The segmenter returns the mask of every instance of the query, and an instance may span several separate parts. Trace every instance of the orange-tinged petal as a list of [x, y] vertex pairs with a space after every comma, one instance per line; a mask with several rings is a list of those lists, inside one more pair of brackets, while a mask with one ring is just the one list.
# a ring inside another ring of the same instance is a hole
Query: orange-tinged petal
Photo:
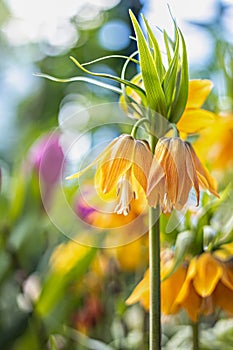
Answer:
[[209, 80], [203, 80], [199, 79], [197, 80], [190, 80], [189, 83], [189, 88], [188, 99], [187, 103], [186, 108], [200, 108], [203, 104], [213, 87], [213, 83]]
[[187, 148], [186, 163], [186, 167], [189, 178], [192, 183], [192, 184], [194, 187], [197, 199], [197, 205], [199, 205], [200, 194], [198, 177], [197, 174], [195, 165], [192, 154], [192, 146], [187, 142], [185, 142], [186, 150]]
[[156, 153], [153, 158], [149, 175], [147, 192], [147, 196], [148, 202], [150, 206], [155, 207], [160, 203], [162, 204], [166, 191], [166, 185], [165, 181], [166, 179], [166, 175], [163, 167], [161, 163], [165, 163], [168, 156], [169, 140], [163, 139], [159, 139], [159, 140], [156, 146]]
[[162, 179], [165, 178], [165, 173], [162, 167], [156, 158], [154, 156], [153, 161], [151, 167], [151, 168], [148, 181], [148, 188], [147, 190], [148, 196], [152, 190], [153, 192], [153, 190]]
[[178, 188], [180, 177], [180, 172], [183, 172], [184, 168], [183, 167], [185, 160], [183, 144], [182, 140], [178, 138], [171, 138], [169, 143], [168, 154], [167, 152], [167, 157], [162, 160], [161, 163], [165, 171], [166, 175], [166, 179], [167, 195], [172, 204], [175, 204], [177, 199], [178, 192]]
[[167, 148], [165, 147], [160, 147], [158, 152], [157, 153], [157, 157], [154, 157], [152, 162], [148, 180], [147, 197], [149, 205], [153, 207], [156, 207], [158, 203], [164, 199], [164, 195], [166, 191], [165, 184], [165, 173], [163, 168], [159, 162], [159, 158], [166, 157], [167, 153]]
[[179, 131], [184, 133], [189, 134], [197, 133], [213, 124], [215, 122], [216, 118], [215, 114], [206, 110], [202, 109], [186, 109], [183, 114], [181, 118], [177, 124], [177, 127]]
[[227, 288], [224, 284], [220, 283], [219, 282], [214, 292], [213, 298], [214, 296], [214, 301], [215, 305], [221, 308], [225, 311], [231, 313], [229, 314], [233, 315], [233, 291]]
[[210, 175], [206, 167], [203, 167], [203, 168], [205, 171], [205, 176], [204, 176], [198, 172], [197, 174], [198, 176], [199, 182], [202, 188], [207, 190], [214, 195], [219, 198], [219, 195], [216, 190], [216, 182], [214, 178]]
[[145, 274], [144, 277], [135, 288], [132, 293], [126, 301], [126, 304], [129, 305], [133, 304], [137, 302], [141, 302], [147, 311], [149, 308], [149, 269], [148, 269]]
[[187, 201], [192, 185], [191, 181], [188, 171], [190, 167], [194, 168], [192, 162], [192, 160], [187, 150], [186, 145], [181, 139], [177, 137], [173, 137], [170, 142], [169, 149], [169, 154], [165, 160], [166, 174], [167, 195], [171, 202], [177, 209], [181, 209]]
[[148, 190], [147, 194], [147, 198], [149, 206], [154, 207], [155, 207], [159, 204], [163, 205], [165, 190], [166, 192], [165, 183], [165, 178], [164, 173], [161, 167], [158, 167], [158, 171], [154, 172], [155, 176], [158, 174], [159, 182], [156, 182], [153, 186], [152, 184], [152, 188]]
[[213, 292], [217, 284], [220, 280], [223, 274], [223, 270], [222, 267], [218, 261], [209, 253], [202, 253], [197, 260], [196, 273], [193, 279], [193, 284], [197, 293], [201, 296], [204, 297], [210, 296]]
[[[161, 308], [162, 312], [166, 315], [173, 314], [177, 313], [179, 311], [180, 307], [178, 304], [174, 304], [176, 298], [178, 294], [185, 279], [186, 273], [187, 273], [187, 269], [182, 265], [178, 267], [178, 268], [170, 277], [164, 280], [161, 284]], [[161, 270], [161, 274], [163, 273]]]
[[146, 193], [147, 185], [147, 181], [152, 161], [152, 154], [146, 142], [140, 140], [136, 140], [134, 156], [132, 168], [133, 169], [133, 173], [138, 182], [142, 187], [143, 188], [145, 193]]
[[205, 189], [209, 190], [209, 192], [210, 192], [217, 197], [219, 197], [218, 193], [217, 192], [217, 185], [215, 179], [211, 176], [206, 167], [204, 167], [201, 163], [192, 146], [189, 143], [189, 149], [191, 153], [192, 157], [197, 173], [200, 185]]

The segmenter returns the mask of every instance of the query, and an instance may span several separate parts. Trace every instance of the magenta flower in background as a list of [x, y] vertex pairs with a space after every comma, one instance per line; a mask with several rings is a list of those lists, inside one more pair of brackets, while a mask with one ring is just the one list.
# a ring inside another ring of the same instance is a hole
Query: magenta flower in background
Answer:
[[38, 174], [40, 181], [40, 186], [42, 198], [47, 202], [50, 201], [52, 192], [54, 188], [58, 183], [61, 177], [62, 173], [62, 168], [64, 160], [64, 154], [59, 142], [60, 135], [57, 133], [48, 133], [39, 138], [32, 146], [29, 155], [29, 161], [31, 165], [35, 170]]

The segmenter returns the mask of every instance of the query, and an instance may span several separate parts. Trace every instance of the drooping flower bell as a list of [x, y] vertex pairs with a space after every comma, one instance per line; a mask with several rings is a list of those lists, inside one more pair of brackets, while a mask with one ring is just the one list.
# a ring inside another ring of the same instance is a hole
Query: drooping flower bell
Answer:
[[154, 157], [151, 167], [148, 182], [147, 196], [149, 205], [155, 207], [159, 204], [163, 212], [170, 212], [174, 209], [181, 210], [187, 202], [191, 188], [194, 187], [196, 193], [197, 205], [199, 204], [200, 191], [200, 187], [208, 190], [217, 197], [216, 185], [214, 180], [209, 173], [206, 168], [204, 168], [190, 143], [182, 141], [179, 137], [164, 137], [158, 140], [156, 147]]
[[97, 169], [95, 179], [96, 188], [99, 195], [108, 198], [118, 197], [117, 198], [118, 203], [115, 209], [116, 213], [127, 215], [130, 209], [130, 202], [139, 196], [142, 190], [146, 194], [147, 185], [147, 181], [152, 160], [152, 155], [147, 142], [142, 140], [136, 140], [130, 135], [123, 134], [112, 141], [108, 146], [89, 166], [77, 173], [68, 177], [68, 179], [72, 179], [77, 178], [87, 171], [91, 167], [97, 164]]

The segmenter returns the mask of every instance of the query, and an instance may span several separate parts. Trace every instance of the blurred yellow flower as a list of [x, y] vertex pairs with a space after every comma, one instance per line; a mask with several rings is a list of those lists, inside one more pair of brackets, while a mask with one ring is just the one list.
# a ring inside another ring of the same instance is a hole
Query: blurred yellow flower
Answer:
[[124, 271], [129, 271], [127, 272], [138, 270], [141, 266], [141, 268], [145, 267], [148, 262], [149, 257], [148, 256], [148, 237], [147, 235], [143, 235], [143, 236], [136, 240], [126, 245], [121, 246], [114, 249], [116, 258], [118, 262], [119, 266], [120, 269]]
[[203, 167], [192, 146], [187, 142], [182, 141], [179, 137], [162, 137], [157, 143], [148, 181], [148, 185], [147, 196], [149, 205], [155, 207], [159, 204], [163, 212], [170, 212], [175, 208], [178, 210], [182, 209], [188, 199], [190, 191], [193, 185], [195, 190], [197, 199], [197, 206], [199, 203], [200, 191], [199, 186], [210, 191], [213, 195], [218, 196], [216, 189], [216, 183], [207, 170]]
[[213, 83], [209, 80], [203, 80], [200, 79], [196, 80], [189, 80], [189, 86], [188, 99], [185, 110], [178, 123], [177, 122], [177, 127], [180, 132], [186, 134], [191, 134], [199, 132], [210, 125], [214, 125], [215, 120], [216, 118], [215, 114], [209, 111], [202, 109], [201, 108], [207, 97], [211, 91], [213, 87]]
[[229, 114], [224, 116], [217, 116], [215, 123], [211, 125], [200, 133], [200, 136], [194, 144], [194, 146], [197, 151], [202, 159], [204, 160], [207, 158], [210, 165], [213, 169], [224, 170], [233, 166], [233, 114]]
[[[196, 322], [200, 315], [211, 315], [214, 311], [215, 307], [220, 308], [229, 314], [233, 316], [233, 262], [232, 255], [230, 260], [226, 261], [221, 261], [213, 254], [209, 252], [205, 252], [198, 256], [193, 258], [189, 263], [185, 262], [177, 268], [172, 275], [166, 278], [173, 265], [173, 259], [167, 261], [161, 260], [162, 265], [161, 270], [161, 308], [164, 315], [176, 314], [183, 307], [192, 321]], [[147, 311], [149, 308], [149, 271], [148, 269], [143, 279], [136, 287], [126, 302], [129, 305], [139, 301]]]
[[63, 243], [57, 246], [53, 252], [50, 259], [50, 263], [52, 271], [61, 274], [65, 274], [73, 268], [78, 262], [80, 260], [87, 254], [89, 253], [92, 248], [85, 246], [79, 244], [71, 240], [66, 243]]
[[112, 141], [108, 147], [87, 167], [79, 172], [68, 177], [68, 179], [72, 179], [77, 178], [87, 171], [91, 166], [98, 165], [95, 177], [96, 188], [100, 196], [106, 199], [112, 198], [117, 196], [118, 203], [114, 211], [118, 214], [122, 214], [127, 215], [130, 210], [130, 204], [133, 199], [138, 197], [141, 187], [145, 193], [146, 192], [147, 184], [147, 180], [152, 159], [152, 154], [146, 141], [140, 140], [136, 140], [130, 135], [123, 134]]

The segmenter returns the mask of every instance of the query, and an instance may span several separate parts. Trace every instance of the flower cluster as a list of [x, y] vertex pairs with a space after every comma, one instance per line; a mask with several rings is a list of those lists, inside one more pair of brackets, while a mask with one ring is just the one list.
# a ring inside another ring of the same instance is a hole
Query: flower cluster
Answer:
[[[192, 321], [197, 322], [200, 315], [208, 315], [213, 314], [215, 308], [220, 308], [229, 314], [233, 315], [233, 304], [231, 301], [233, 297], [233, 264], [232, 260], [223, 261], [213, 254], [209, 252], [203, 252], [201, 255], [193, 257], [190, 261], [184, 261], [169, 277], [169, 273], [174, 263], [173, 259], [165, 254], [161, 255], [161, 280], [161, 308], [164, 315], [170, 315], [175, 314], [183, 308], [184, 308]], [[147, 270], [143, 279], [137, 286], [127, 301], [128, 306], [129, 305], [139, 301], [143, 305], [146, 310], [149, 310], [149, 270]]]
[[183, 208], [188, 199], [190, 191], [193, 185], [195, 190], [197, 199], [197, 206], [199, 203], [200, 191], [200, 187], [207, 190], [216, 196], [218, 196], [215, 182], [207, 170], [203, 167], [190, 143], [184, 141], [177, 137], [162, 137], [157, 143], [153, 158], [151, 151], [147, 142], [143, 140], [136, 140], [130, 135], [123, 134], [112, 141], [108, 147], [86, 168], [79, 172], [69, 177], [69, 179], [77, 178], [90, 168], [90, 166], [98, 163], [95, 179], [97, 190], [102, 198], [107, 194], [108, 198], [117, 196], [116, 214], [128, 215], [131, 201], [139, 196], [142, 190], [147, 197], [149, 205], [153, 207], [160, 205], [163, 212], [171, 212], [174, 208], [179, 210]]

